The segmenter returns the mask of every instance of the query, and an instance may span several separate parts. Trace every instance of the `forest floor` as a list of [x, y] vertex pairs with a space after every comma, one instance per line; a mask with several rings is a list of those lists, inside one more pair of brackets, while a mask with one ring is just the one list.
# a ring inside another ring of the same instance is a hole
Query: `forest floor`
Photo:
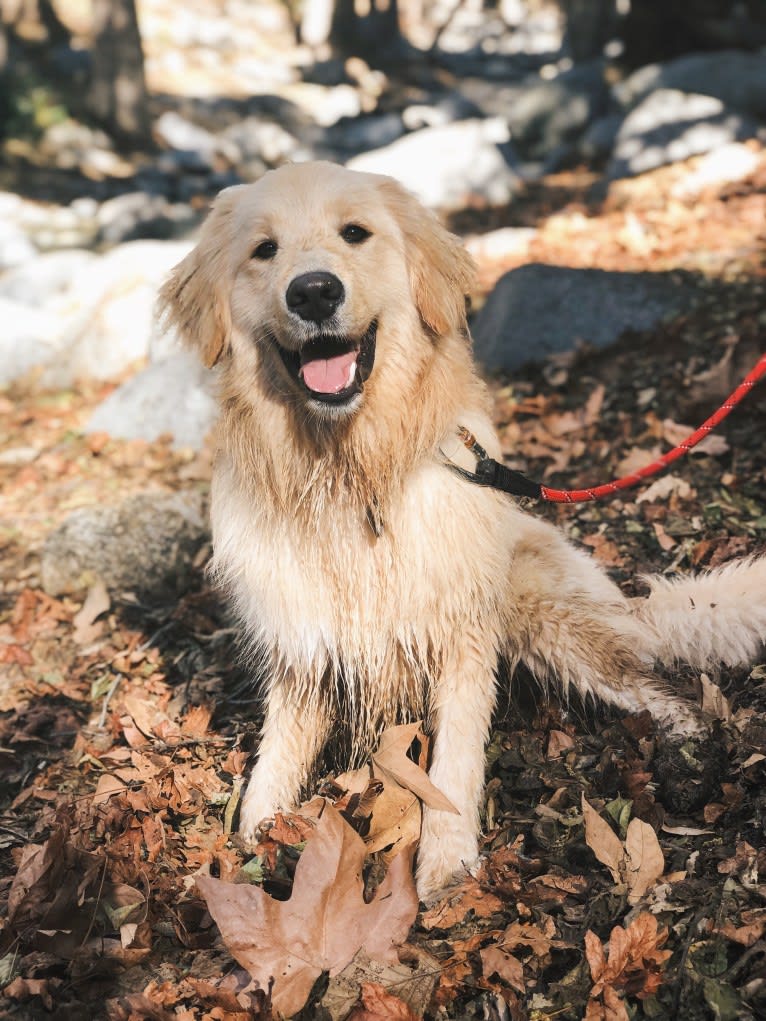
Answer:
[[[76, 506], [117, 501], [140, 490], [208, 485], [211, 455], [81, 434], [79, 429], [113, 384], [61, 392], [13, 391], [0, 398], [0, 480], [3, 492], [0, 574], [0, 894], [5, 920], [0, 938], [0, 1014], [18, 1019], [236, 1021], [270, 1017], [267, 996], [247, 989], [247, 976], [225, 947], [194, 881], [199, 875], [260, 884], [285, 899], [313, 824], [280, 817], [253, 858], [234, 836], [238, 795], [257, 739], [257, 713], [236, 653], [236, 634], [199, 561], [195, 583], [177, 603], [149, 607], [127, 596], [100, 602], [49, 598], [40, 587], [39, 554], [46, 535]], [[716, 719], [705, 741], [671, 742], [649, 720], [562, 702], [519, 678], [496, 716], [489, 750], [482, 867], [440, 903], [417, 915], [403, 959], [410, 979], [362, 967], [363, 997], [358, 979], [340, 1008], [337, 980], [318, 979], [303, 1018], [375, 1018], [604, 1019], [754, 1019], [766, 1017], [766, 663], [704, 679], [680, 669], [667, 678]], [[464, 233], [512, 223], [540, 229], [527, 260], [610, 269], [684, 269], [700, 274], [701, 298], [694, 312], [601, 352], [583, 350], [545, 366], [490, 381], [508, 462], [551, 484], [571, 487], [607, 480], [665, 450], [710, 413], [759, 357], [766, 328], [766, 164], [759, 173], [731, 188], [708, 190], [690, 201], [672, 197], [683, 168], [673, 167], [613, 187], [606, 199], [593, 197], [592, 180], [572, 173], [545, 180], [520, 197], [506, 217], [472, 213], [456, 225]], [[605, 503], [530, 509], [555, 520], [605, 566], [628, 594], [641, 594], [641, 573], [699, 569], [762, 550], [766, 536], [766, 401], [758, 390], [724, 424], [707, 450], [687, 457], [657, 483]], [[619, 859], [634, 834], [660, 853], [648, 886], [638, 890]], [[485, 291], [512, 262], [481, 264]], [[19, 449], [38, 452], [19, 468]]]

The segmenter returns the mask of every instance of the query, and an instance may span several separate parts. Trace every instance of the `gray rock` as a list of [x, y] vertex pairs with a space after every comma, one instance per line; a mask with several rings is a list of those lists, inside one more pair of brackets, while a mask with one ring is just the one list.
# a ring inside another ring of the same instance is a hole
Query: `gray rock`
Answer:
[[55, 315], [0, 296], [0, 321], [3, 325], [0, 335], [0, 387], [5, 387], [26, 375], [31, 371], [49, 364], [58, 353], [60, 340], [60, 325]]
[[393, 111], [388, 113], [350, 118], [342, 118], [325, 131], [324, 142], [329, 148], [336, 151], [345, 158], [350, 155], [384, 147], [396, 141], [406, 132], [402, 114]]
[[685, 55], [663, 64], [653, 64], [641, 68], [613, 89], [616, 100], [626, 109], [631, 109], [657, 89], [670, 89], [716, 97], [722, 104], [766, 121], [766, 51], [750, 53], [739, 50], [726, 50], [717, 52]]
[[508, 164], [504, 154], [509, 152], [507, 128], [498, 117], [487, 120], [468, 120], [441, 127], [428, 128], [412, 133], [381, 149], [355, 157], [347, 162], [348, 167], [355, 170], [394, 176], [428, 206], [445, 212], [464, 208], [468, 202], [478, 200], [488, 205], [505, 205], [519, 187], [519, 177]]
[[53, 297], [60, 295], [70, 288], [74, 279], [85, 272], [87, 268], [97, 257], [94, 253], [80, 249], [73, 249], [41, 254], [33, 261], [5, 273], [0, 280], [0, 296], [11, 300], [38, 307]]
[[119, 245], [87, 267], [87, 271], [77, 278], [67, 296], [67, 303], [73, 310], [61, 333], [61, 355], [48, 366], [42, 380], [47, 386], [67, 386], [78, 378], [111, 379], [147, 356], [154, 325], [157, 291], [165, 276], [191, 249], [193, 243], [141, 240]]
[[201, 448], [217, 417], [218, 407], [212, 393], [212, 375], [192, 354], [182, 351], [150, 365], [118, 388], [95, 409], [85, 428], [86, 433], [105, 432], [117, 438], [153, 441], [166, 434], [172, 435], [174, 447]]
[[42, 554], [41, 569], [43, 587], [50, 596], [82, 591], [100, 578], [111, 592], [133, 592], [144, 598], [167, 598], [179, 593], [187, 586], [192, 575], [194, 558], [208, 538], [207, 514], [204, 496], [196, 491], [190, 490], [173, 494], [157, 491], [133, 497], [116, 506], [100, 506], [75, 510], [46, 540]]
[[577, 149], [579, 156], [592, 165], [603, 165], [612, 152], [619, 132], [624, 119], [624, 114], [619, 113], [605, 115], [593, 122], [578, 142]]
[[137, 190], [103, 202], [97, 214], [98, 232], [98, 241], [111, 246], [141, 238], [165, 240], [180, 237], [195, 226], [199, 217], [186, 203], [171, 203], [164, 196]]
[[579, 341], [601, 348], [613, 343], [627, 330], [644, 330], [685, 311], [693, 305], [696, 293], [694, 286], [682, 274], [662, 273], [623, 273], [589, 269], [575, 269], [539, 264], [531, 264], [508, 272], [498, 281], [472, 327], [476, 357], [489, 369], [514, 370], [527, 363], [541, 361], [549, 355], [573, 349]]
[[230, 163], [236, 163], [238, 156], [237, 150], [228, 143], [225, 137], [218, 136], [172, 111], [168, 111], [160, 116], [154, 123], [153, 130], [158, 141], [174, 151], [174, 155], [181, 161], [184, 169], [201, 170], [215, 167], [217, 162], [222, 159]]
[[0, 271], [27, 264], [37, 256], [38, 252], [36, 247], [29, 238], [25, 231], [11, 222], [0, 223]]
[[252, 164], [254, 160], [256, 171], [259, 160], [265, 171], [266, 166], [275, 166], [287, 161], [300, 161], [310, 159], [312, 154], [296, 137], [280, 125], [272, 121], [256, 116], [250, 116], [224, 130], [220, 137], [237, 152], [236, 166]]
[[551, 152], [569, 144], [581, 134], [594, 119], [607, 111], [609, 95], [602, 62], [594, 61], [571, 69], [547, 80], [537, 75], [528, 76], [520, 82], [500, 84], [480, 79], [474, 79], [461, 83], [461, 89], [466, 97], [477, 105], [484, 114], [502, 117], [509, 126], [514, 146], [524, 159], [546, 159]]
[[758, 125], [749, 117], [724, 106], [720, 100], [709, 95], [690, 94], [670, 89], [661, 89], [652, 93], [628, 114], [618, 132], [612, 157], [607, 168], [609, 178], [633, 176], [673, 162], [679, 162], [693, 156], [709, 152], [731, 142], [757, 137]]

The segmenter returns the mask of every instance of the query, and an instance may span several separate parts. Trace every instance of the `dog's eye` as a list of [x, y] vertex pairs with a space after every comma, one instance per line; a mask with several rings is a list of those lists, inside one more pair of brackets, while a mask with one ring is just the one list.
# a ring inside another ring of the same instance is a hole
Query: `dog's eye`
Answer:
[[270, 239], [262, 242], [255, 248], [252, 254], [252, 257], [260, 260], [267, 260], [271, 259], [277, 254], [278, 246], [276, 242]]
[[357, 224], [346, 224], [340, 232], [341, 237], [349, 244], [359, 244], [363, 242], [371, 236], [371, 232], [365, 228]]

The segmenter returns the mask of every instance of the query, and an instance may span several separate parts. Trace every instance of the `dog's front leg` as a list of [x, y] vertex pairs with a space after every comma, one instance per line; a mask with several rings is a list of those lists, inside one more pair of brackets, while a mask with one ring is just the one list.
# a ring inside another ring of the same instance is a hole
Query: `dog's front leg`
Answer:
[[301, 789], [307, 781], [315, 760], [327, 737], [327, 711], [317, 700], [308, 705], [305, 700], [298, 697], [287, 681], [273, 686], [269, 693], [257, 761], [243, 799], [240, 818], [240, 832], [247, 841], [254, 841], [260, 821], [274, 816], [276, 811], [293, 809], [298, 801]]
[[492, 638], [463, 633], [458, 636], [460, 645], [449, 658], [433, 692], [432, 718], [435, 734], [429, 778], [454, 803], [459, 815], [425, 806], [417, 866], [417, 888], [421, 900], [429, 901], [458, 874], [474, 863], [478, 855], [479, 809], [485, 774], [485, 747], [495, 701], [497, 646]]

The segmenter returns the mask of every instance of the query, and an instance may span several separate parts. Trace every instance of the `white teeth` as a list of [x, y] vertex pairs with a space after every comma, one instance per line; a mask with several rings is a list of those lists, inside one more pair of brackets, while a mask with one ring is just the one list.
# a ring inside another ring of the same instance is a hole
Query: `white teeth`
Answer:
[[346, 384], [346, 388], [350, 386], [353, 382], [355, 378], [357, 366], [356, 360], [350, 364], [348, 378]]

